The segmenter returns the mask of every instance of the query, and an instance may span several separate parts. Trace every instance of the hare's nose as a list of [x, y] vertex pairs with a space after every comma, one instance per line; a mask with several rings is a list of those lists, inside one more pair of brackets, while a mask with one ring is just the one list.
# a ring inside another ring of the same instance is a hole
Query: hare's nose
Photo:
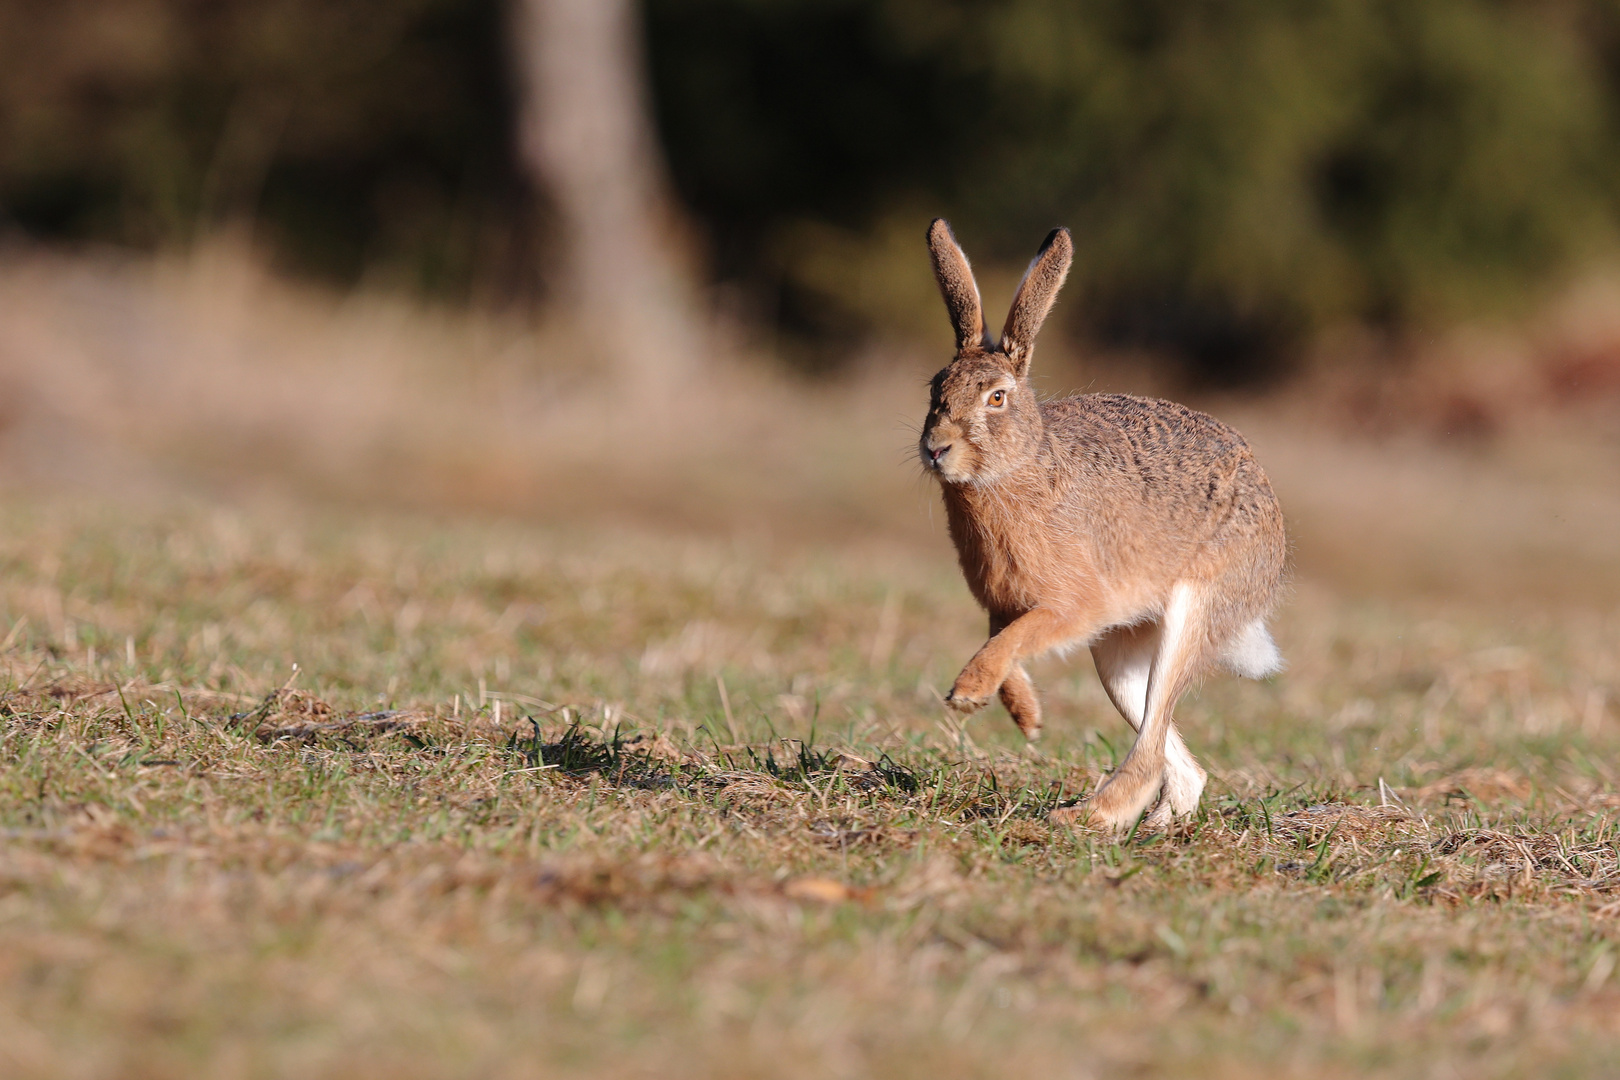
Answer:
[[941, 460], [951, 448], [951, 444], [945, 444], [945, 445], [929, 449], [931, 463], [937, 466]]

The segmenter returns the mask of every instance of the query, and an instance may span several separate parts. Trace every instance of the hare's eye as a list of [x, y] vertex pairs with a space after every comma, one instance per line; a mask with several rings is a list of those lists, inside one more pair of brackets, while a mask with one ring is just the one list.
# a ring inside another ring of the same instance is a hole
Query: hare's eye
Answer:
[[997, 389], [990, 394], [987, 400], [987, 404], [992, 407], [999, 408], [1005, 404], [1006, 396], [1006, 391], [1003, 389]]

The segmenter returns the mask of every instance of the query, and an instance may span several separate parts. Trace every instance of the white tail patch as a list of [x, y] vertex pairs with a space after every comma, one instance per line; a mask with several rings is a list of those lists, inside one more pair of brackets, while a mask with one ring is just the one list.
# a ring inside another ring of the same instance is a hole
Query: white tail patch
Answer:
[[1246, 626], [1229, 640], [1222, 652], [1219, 663], [1235, 674], [1252, 679], [1264, 679], [1283, 670], [1285, 663], [1263, 620], [1257, 619]]

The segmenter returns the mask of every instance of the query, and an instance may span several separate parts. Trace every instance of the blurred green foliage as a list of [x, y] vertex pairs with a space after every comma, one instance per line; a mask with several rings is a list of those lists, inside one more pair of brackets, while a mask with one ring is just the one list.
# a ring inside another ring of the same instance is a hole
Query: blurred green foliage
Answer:
[[921, 228], [932, 213], [948, 214], [973, 255], [1021, 265], [1052, 224], [1069, 224], [1080, 249], [1071, 287], [1069, 326], [1110, 342], [1179, 351], [1212, 378], [1238, 379], [1267, 374], [1316, 328], [1351, 319], [1397, 329], [1505, 307], [1616, 240], [1616, 5], [1606, 1], [1537, 4], [1467, 0], [651, 0], [661, 106], [675, 171], [692, 204], [721, 230], [723, 265], [733, 273], [770, 273], [788, 316], [832, 328], [914, 321], [915, 289], [875, 287], [893, 278], [902, 245], [915, 263]]
[[[1241, 379], [1271, 374], [1316, 330], [1352, 319], [1400, 332], [1483, 311], [1512, 311], [1586, 260], [1614, 252], [1620, 217], [1620, 2], [1598, 0], [645, 0], [657, 115], [677, 190], [703, 228], [713, 271], [762, 318], [819, 343], [825, 357], [869, 333], [943, 335], [919, 239], [929, 217], [947, 214], [994, 287], [1018, 268], [1052, 224], [1070, 225], [1080, 251], [1063, 321], [1071, 334], [1179, 353], [1210, 378]], [[250, 220], [289, 265], [347, 280], [368, 272], [439, 294], [532, 292], [546, 262], [545, 211], [522, 182], [513, 145], [513, 104], [501, 0], [0, 0], [0, 219], [30, 234], [151, 245], [183, 243], [228, 221]]]
[[224, 225], [248, 221], [289, 267], [348, 282], [368, 273], [427, 292], [465, 295], [471, 286], [496, 286], [536, 262], [529, 204], [510, 149], [512, 117], [498, 0], [0, 0], [0, 220], [37, 236], [149, 246], [185, 244]]

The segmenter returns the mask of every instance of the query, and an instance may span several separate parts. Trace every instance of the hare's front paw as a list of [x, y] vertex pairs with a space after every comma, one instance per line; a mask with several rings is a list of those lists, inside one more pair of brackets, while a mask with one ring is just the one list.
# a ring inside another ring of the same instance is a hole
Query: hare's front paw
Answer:
[[1027, 739], [1034, 740], [1040, 737], [1042, 727], [1040, 702], [1023, 668], [1014, 668], [1000, 689], [1000, 697], [1009, 714]]
[[975, 665], [969, 665], [958, 677], [945, 699], [946, 704], [954, 710], [963, 713], [972, 713], [988, 705], [1001, 684], [1001, 680], [982, 674]]
[[959, 712], [976, 712], [986, 706], [1001, 687], [1001, 675], [986, 670], [979, 657], [975, 656], [956, 678], [956, 685], [951, 686], [951, 692], [944, 696], [944, 703]]
[[990, 699], [988, 694], [976, 695], [964, 692], [958, 684], [946, 695], [944, 700], [946, 705], [956, 712], [964, 714], [970, 714], [979, 710], [988, 705]]

